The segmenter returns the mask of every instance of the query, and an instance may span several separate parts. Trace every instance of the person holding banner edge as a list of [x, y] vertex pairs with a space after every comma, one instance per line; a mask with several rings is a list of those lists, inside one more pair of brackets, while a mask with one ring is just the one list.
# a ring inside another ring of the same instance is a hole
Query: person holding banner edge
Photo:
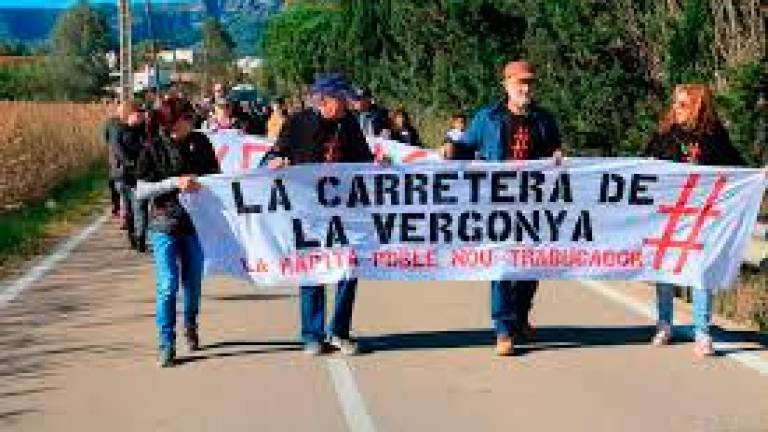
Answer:
[[[646, 156], [669, 161], [706, 165], [733, 166], [743, 166], [747, 163], [730, 141], [727, 132], [716, 114], [711, 90], [704, 84], [680, 84], [675, 87], [672, 97], [672, 105], [660, 120], [658, 128], [654, 133], [645, 152]], [[714, 355], [714, 350], [710, 330], [712, 295], [709, 290], [693, 286], [692, 292], [694, 339], [694, 355], [699, 358]], [[675, 285], [664, 283], [656, 283], [658, 320], [656, 332], [652, 340], [652, 346], [667, 346], [673, 338], [673, 293]]]
[[174, 366], [176, 354], [175, 345], [176, 299], [180, 281], [184, 291], [184, 318], [185, 336], [189, 351], [199, 350], [198, 320], [203, 272], [203, 250], [190, 217], [181, 205], [178, 196], [182, 192], [196, 192], [200, 187], [196, 177], [219, 173], [220, 169], [212, 145], [205, 135], [193, 131], [194, 116], [189, 112], [180, 112], [166, 119], [171, 134], [160, 134], [139, 156], [136, 194], [138, 199], [150, 200], [149, 236], [152, 243], [156, 277], [156, 321], [158, 329], [159, 347], [158, 363], [162, 367]]
[[[340, 74], [328, 74], [317, 79], [310, 89], [318, 106], [306, 109], [291, 116], [284, 125], [275, 144], [262, 160], [261, 165], [266, 165], [271, 169], [278, 169], [293, 165], [316, 163], [339, 163], [374, 162], [374, 157], [357, 120], [347, 108], [347, 102], [352, 95], [352, 89]], [[320, 355], [334, 348], [348, 355], [359, 354], [361, 346], [350, 338], [350, 329], [357, 284], [357, 278], [338, 281], [334, 309], [328, 334], [325, 329], [325, 288], [320, 285], [300, 286], [301, 335], [305, 354]]]
[[[553, 116], [533, 102], [533, 86], [535, 78], [535, 67], [525, 60], [509, 61], [502, 70], [502, 83], [507, 97], [479, 110], [461, 140], [443, 145], [442, 154], [448, 160], [460, 155], [478, 155], [480, 159], [488, 161], [520, 161], [553, 157], [556, 164], [561, 164], [563, 156], [560, 133]], [[515, 337], [522, 335], [531, 341], [534, 336], [534, 331], [528, 320], [538, 281], [528, 280], [524, 281], [500, 280], [491, 283], [491, 315], [496, 335], [496, 355], [509, 356], [514, 354]]]

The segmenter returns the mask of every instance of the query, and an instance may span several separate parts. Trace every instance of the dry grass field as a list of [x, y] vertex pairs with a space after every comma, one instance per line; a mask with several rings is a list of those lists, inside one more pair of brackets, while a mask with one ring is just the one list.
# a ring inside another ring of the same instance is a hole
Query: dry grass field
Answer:
[[7, 102], [0, 101], [0, 212], [20, 207], [24, 202], [43, 198], [47, 191], [64, 180], [80, 174], [101, 160], [106, 161], [106, 147], [102, 137], [102, 125], [109, 113], [109, 106], [101, 104]]

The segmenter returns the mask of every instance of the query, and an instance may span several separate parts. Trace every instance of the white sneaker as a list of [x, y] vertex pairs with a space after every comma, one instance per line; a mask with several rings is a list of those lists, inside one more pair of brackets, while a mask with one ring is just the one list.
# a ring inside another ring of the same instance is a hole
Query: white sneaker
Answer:
[[337, 349], [345, 355], [356, 355], [361, 353], [360, 345], [355, 341], [348, 338], [341, 338], [337, 336], [333, 336], [329, 341], [329, 345]]
[[657, 331], [653, 338], [651, 342], [653, 346], [665, 346], [670, 344], [672, 337], [672, 329], [670, 325], [662, 322], [657, 325]]
[[715, 352], [713, 345], [713, 341], [710, 335], [697, 334], [694, 344], [694, 355], [698, 358], [703, 358], [713, 356]]

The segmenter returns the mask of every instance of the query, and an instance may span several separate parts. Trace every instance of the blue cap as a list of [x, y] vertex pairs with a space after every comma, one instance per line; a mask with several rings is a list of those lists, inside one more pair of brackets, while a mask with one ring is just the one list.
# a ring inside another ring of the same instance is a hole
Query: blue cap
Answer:
[[346, 99], [351, 97], [353, 93], [353, 90], [346, 80], [343, 75], [336, 73], [321, 75], [317, 77], [310, 90], [313, 93], [341, 99]]

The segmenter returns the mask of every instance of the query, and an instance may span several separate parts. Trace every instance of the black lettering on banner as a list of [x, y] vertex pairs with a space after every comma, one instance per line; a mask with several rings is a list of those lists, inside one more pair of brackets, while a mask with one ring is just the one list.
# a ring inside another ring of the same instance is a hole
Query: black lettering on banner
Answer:
[[572, 238], [571, 240], [575, 242], [582, 240], [589, 241], [593, 241], [593, 234], [591, 220], [589, 212], [585, 210], [582, 210], [578, 219], [575, 226]]
[[364, 206], [370, 206], [370, 200], [365, 182], [364, 176], [360, 175], [354, 175], [352, 181], [349, 196], [347, 203], [347, 208], [353, 208], [361, 205]]
[[414, 223], [425, 219], [425, 215], [422, 213], [401, 213], [400, 236], [400, 241], [404, 243], [423, 243], [425, 240], [424, 236], [414, 235], [415, 232], [418, 232], [418, 225]]
[[487, 172], [483, 171], [467, 171], [463, 173], [463, 178], [470, 181], [470, 203], [475, 204], [479, 202], [479, 196], [480, 184], [481, 180], [486, 179], [488, 176]]
[[[400, 205], [398, 190], [400, 179], [397, 174], [386, 173], [382, 174], [377, 174], [374, 179], [375, 185], [375, 206], [381, 206], [388, 205], [395, 206]], [[387, 204], [385, 197], [389, 195], [389, 201]]]
[[459, 215], [458, 226], [458, 237], [465, 242], [478, 242], [482, 240], [482, 230], [481, 226], [475, 225], [470, 228], [469, 223], [470, 217], [473, 221], [478, 222], [482, 220], [482, 216], [476, 211], [470, 211], [468, 212], [464, 212]]
[[240, 182], [236, 181], [231, 184], [234, 199], [237, 209], [238, 214], [259, 214], [262, 212], [262, 208], [260, 204], [245, 205]]
[[344, 229], [341, 219], [340, 215], [335, 215], [331, 217], [329, 222], [326, 240], [326, 247], [330, 248], [337, 246], [347, 246], [349, 243], [346, 235]]
[[654, 201], [652, 197], [647, 195], [641, 196], [640, 194], [648, 191], [648, 186], [646, 183], [652, 182], [654, 183], [658, 181], [658, 176], [654, 175], [640, 174], [633, 174], [631, 180], [629, 200], [629, 205], [653, 205]]
[[326, 176], [320, 178], [317, 184], [318, 201], [322, 206], [327, 207], [336, 207], [340, 205], [341, 201], [340, 197], [338, 195], [334, 195], [329, 201], [328, 196], [328, 190], [327, 186], [330, 185], [332, 190], [339, 186], [340, 182], [337, 177], [330, 176]]
[[541, 187], [545, 181], [545, 176], [543, 172], [539, 171], [524, 171], [521, 179], [522, 183], [519, 200], [524, 203], [529, 202], [528, 196], [529, 191], [533, 193], [535, 203], [541, 203], [543, 199], [543, 192]]
[[496, 171], [491, 174], [491, 203], [498, 204], [515, 203], [515, 198], [511, 195], [504, 195], [505, 192], [509, 191], [509, 184], [504, 181], [517, 178], [517, 172], [513, 171]]
[[291, 211], [291, 204], [281, 178], [275, 178], [271, 189], [269, 202], [268, 207], [268, 212], [276, 212], [278, 205], [282, 206], [284, 211]]
[[446, 181], [453, 180], [458, 180], [459, 177], [458, 172], [439, 172], [434, 174], [433, 183], [433, 203], [438, 205], [443, 204], [457, 204], [459, 199], [455, 196], [444, 196], [443, 193], [450, 191], [450, 185]]
[[296, 250], [301, 250], [311, 248], [315, 248], [320, 247], [320, 241], [316, 239], [310, 239], [306, 238], [302, 227], [302, 223], [300, 219], [295, 219], [295, 217], [292, 221]]
[[550, 203], [554, 203], [560, 201], [567, 203], [573, 203], [573, 197], [570, 179], [570, 175], [564, 172], [559, 174], [555, 184], [555, 186], [549, 200]]
[[427, 175], [422, 173], [406, 173], [404, 180], [404, 191], [405, 197], [404, 201], [405, 205], [412, 205], [416, 202], [415, 198], [418, 193], [418, 205], [427, 205], [428, 201], [428, 196], [427, 185], [429, 180]]
[[[620, 202], [623, 198], [626, 180], [621, 176], [617, 174], [610, 174], [604, 173], [602, 176], [600, 191], [600, 203], [615, 203]], [[615, 187], [612, 190], [611, 186]]]
[[[512, 221], [509, 212], [497, 210], [490, 213], [488, 217], [487, 227], [488, 237], [491, 241], [498, 242], [504, 242], [508, 240], [512, 231]], [[498, 222], [500, 222], [500, 227]]]
[[540, 217], [538, 211], [533, 211], [531, 215], [531, 220], [529, 221], [521, 211], [515, 211], [515, 239], [519, 242], [523, 241], [523, 235], [525, 231], [532, 241], [536, 242], [540, 242]]
[[379, 239], [379, 243], [383, 245], [388, 244], [391, 242], [397, 214], [393, 213], [381, 214], [377, 213], [373, 213], [372, 216], [375, 228]]
[[[430, 214], [430, 243], [443, 243], [450, 244], [453, 239], [453, 234], [451, 228], [453, 219], [452, 214], [443, 212]], [[441, 233], [442, 235], [442, 241], [441, 238]]]
[[545, 218], [547, 219], [548, 225], [550, 228], [550, 241], [557, 242], [559, 238], [560, 228], [567, 215], [567, 210], [560, 210], [556, 216], [553, 215], [552, 211], [548, 210], [544, 210]]

